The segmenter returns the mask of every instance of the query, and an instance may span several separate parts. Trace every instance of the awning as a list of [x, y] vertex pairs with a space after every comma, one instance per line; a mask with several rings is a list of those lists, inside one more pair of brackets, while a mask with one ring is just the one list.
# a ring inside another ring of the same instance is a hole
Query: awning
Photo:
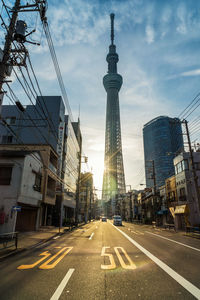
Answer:
[[174, 218], [175, 218], [174, 207], [169, 207], [169, 210], [171, 214], [173, 217]]
[[157, 214], [160, 215], [167, 214], [168, 212], [167, 208], [166, 210], [163, 210], [157, 211]]
[[184, 214], [186, 211], [186, 205], [179, 205], [181, 206], [176, 206], [174, 213], [177, 214]]

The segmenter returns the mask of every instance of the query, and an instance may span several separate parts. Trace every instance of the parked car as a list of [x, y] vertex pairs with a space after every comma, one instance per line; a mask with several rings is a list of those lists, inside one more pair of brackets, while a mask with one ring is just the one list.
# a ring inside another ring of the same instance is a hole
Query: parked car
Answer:
[[107, 222], [107, 218], [106, 217], [102, 217], [102, 222]]
[[113, 218], [113, 224], [116, 225], [122, 226], [122, 219], [120, 215], [114, 215]]

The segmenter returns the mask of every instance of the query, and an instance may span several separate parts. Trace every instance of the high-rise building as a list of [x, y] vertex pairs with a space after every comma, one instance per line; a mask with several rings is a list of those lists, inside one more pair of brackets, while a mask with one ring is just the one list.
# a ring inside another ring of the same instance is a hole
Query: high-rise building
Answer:
[[180, 120], [177, 118], [171, 118], [167, 116], [160, 116], [150, 121], [144, 125], [143, 131], [144, 151], [145, 165], [146, 187], [155, 187], [157, 188], [165, 184], [165, 179], [175, 174], [173, 162], [174, 157], [184, 148], [183, 144], [183, 140], [181, 124]]
[[104, 76], [103, 81], [104, 86], [107, 93], [106, 125], [105, 140], [105, 146], [104, 169], [103, 184], [102, 199], [105, 201], [111, 201], [112, 213], [115, 213], [115, 205], [116, 197], [120, 194], [125, 192], [125, 182], [123, 162], [122, 152], [121, 133], [120, 119], [119, 98], [118, 94], [120, 89], [122, 85], [122, 76], [117, 73], [117, 63], [119, 59], [116, 51], [116, 47], [113, 42], [114, 42], [114, 14], [110, 14], [111, 22], [111, 44], [109, 47], [109, 52], [106, 59], [108, 63], [108, 74]]

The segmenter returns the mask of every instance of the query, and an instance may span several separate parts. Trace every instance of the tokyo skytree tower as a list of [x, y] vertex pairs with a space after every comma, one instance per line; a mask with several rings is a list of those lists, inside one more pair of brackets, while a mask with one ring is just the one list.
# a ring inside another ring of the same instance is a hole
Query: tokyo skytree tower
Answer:
[[117, 196], [122, 193], [125, 193], [125, 182], [123, 160], [122, 151], [121, 132], [120, 119], [119, 98], [118, 94], [120, 89], [122, 85], [122, 76], [117, 73], [117, 63], [119, 60], [118, 55], [116, 52], [116, 47], [113, 42], [114, 42], [114, 14], [110, 14], [111, 24], [111, 44], [109, 47], [109, 52], [106, 58], [108, 65], [108, 74], [103, 77], [103, 84], [107, 94], [106, 122], [105, 143], [104, 170], [102, 196], [102, 200], [107, 201], [111, 200], [112, 213], [115, 213], [115, 205]]

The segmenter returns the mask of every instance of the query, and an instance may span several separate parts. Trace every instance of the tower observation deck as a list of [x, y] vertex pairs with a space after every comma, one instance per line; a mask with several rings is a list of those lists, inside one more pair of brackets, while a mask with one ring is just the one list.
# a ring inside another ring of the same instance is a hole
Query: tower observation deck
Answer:
[[108, 63], [108, 74], [103, 77], [103, 84], [107, 93], [106, 123], [105, 142], [104, 170], [103, 181], [102, 196], [102, 200], [107, 201], [111, 200], [112, 214], [115, 214], [115, 209], [116, 199], [120, 194], [125, 193], [125, 182], [123, 160], [122, 151], [121, 134], [120, 115], [119, 102], [119, 98], [118, 94], [122, 85], [123, 80], [121, 75], [117, 73], [117, 63], [119, 60], [118, 55], [116, 52], [116, 47], [114, 44], [114, 14], [110, 14], [111, 22], [111, 44], [109, 47], [109, 52], [106, 59]]

